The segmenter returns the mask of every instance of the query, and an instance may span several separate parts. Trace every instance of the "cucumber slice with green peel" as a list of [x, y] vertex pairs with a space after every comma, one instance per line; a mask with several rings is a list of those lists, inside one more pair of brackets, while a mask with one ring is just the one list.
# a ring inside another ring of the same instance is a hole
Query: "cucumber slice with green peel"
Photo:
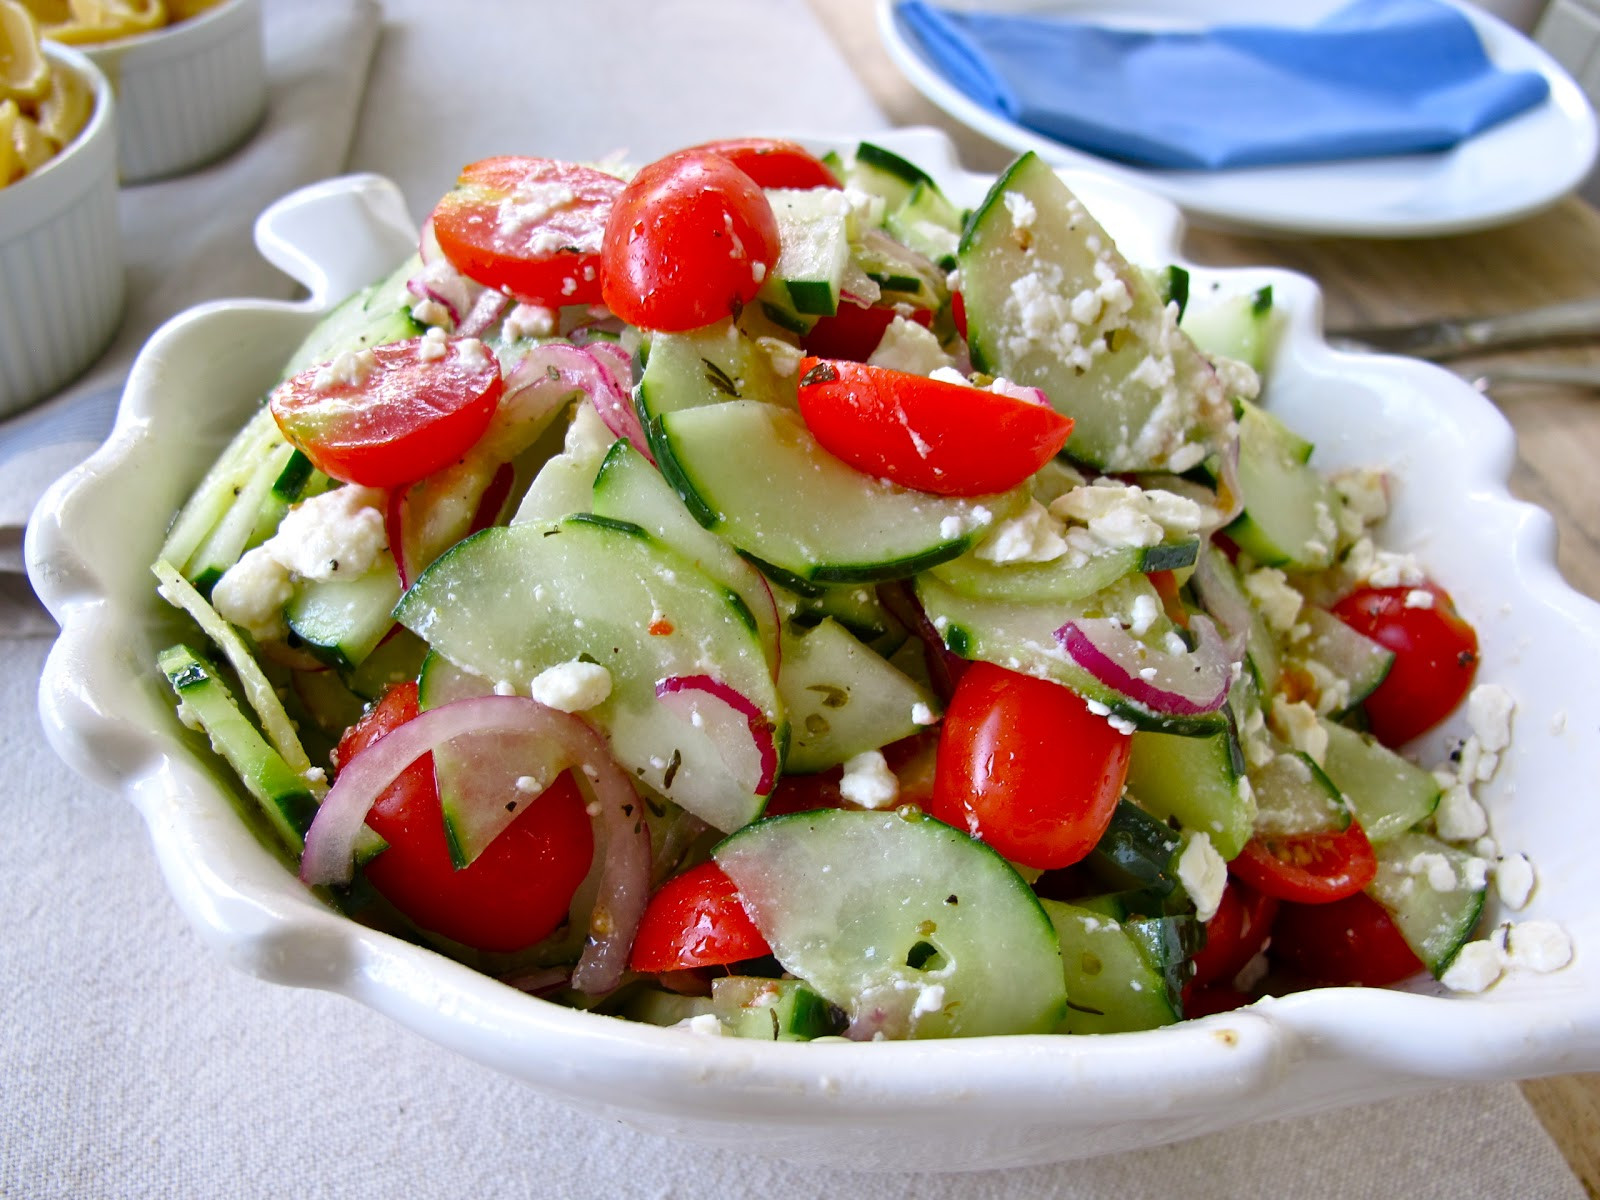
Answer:
[[619, 1011], [619, 1015], [630, 1020], [662, 1027], [670, 1027], [697, 1017], [716, 1016], [716, 1011], [712, 997], [681, 994], [654, 987], [641, 987], [629, 995]]
[[775, 670], [779, 661], [779, 616], [771, 588], [758, 571], [738, 555], [731, 545], [700, 525], [689, 514], [662, 475], [626, 441], [620, 439], [610, 448], [594, 479], [592, 510], [598, 515], [634, 523], [689, 560], [715, 580], [738, 594], [755, 622], [770, 665]]
[[850, 243], [847, 225], [850, 207], [844, 193], [835, 188], [811, 189], [770, 189], [765, 192], [777, 225], [780, 249], [776, 262], [761, 283], [758, 300], [801, 316], [830, 316], [837, 311], [842, 283], [850, 257]]
[[1043, 390], [1054, 406], [1076, 421], [1067, 456], [1113, 471], [1192, 468], [1217, 446], [1231, 415], [1221, 384], [1206, 359], [1179, 328], [1163, 294], [1145, 272], [1126, 262], [1099, 225], [1046, 162], [1029, 152], [1000, 176], [966, 225], [958, 255], [972, 363], [981, 371]]
[[1205, 833], [1224, 860], [1235, 858], [1253, 834], [1257, 806], [1251, 789], [1240, 785], [1245, 772], [1243, 754], [1233, 729], [1226, 728], [1206, 738], [1184, 737], [1152, 732], [1136, 732], [1133, 736], [1126, 787], [1144, 809], [1159, 819], [1175, 819], [1186, 829]]
[[1190, 297], [1191, 285], [1190, 271], [1181, 266], [1172, 264], [1154, 275], [1154, 282], [1159, 295], [1166, 305], [1176, 305], [1176, 314], [1181, 325], [1186, 313]]
[[159, 557], [178, 565], [187, 564], [215, 527], [234, 506], [241, 491], [258, 472], [263, 458], [285, 442], [268, 408], [262, 407], [234, 437], [195, 489], [172, 522]]
[[[1055, 634], [1072, 617], [1114, 616], [1131, 628], [1135, 623], [1132, 610], [1139, 596], [1154, 597], [1154, 589], [1143, 575], [1129, 575], [1086, 600], [1073, 603], [1024, 603], [963, 596], [930, 571], [917, 576], [915, 587], [920, 604], [949, 649], [962, 657], [981, 660], [1066, 685], [1085, 699], [1105, 706], [1111, 714], [1139, 728], [1203, 737], [1225, 728], [1227, 718], [1221, 710], [1188, 715], [1154, 712], [1101, 681], [1069, 658]], [[1147, 637], [1157, 640], [1172, 627], [1163, 615], [1151, 623]]]
[[[395, 609], [396, 618], [461, 669], [526, 694], [533, 679], [546, 669], [585, 658], [606, 668], [611, 678], [611, 694], [584, 716], [607, 736], [617, 760], [649, 786], [721, 830], [737, 829], [759, 814], [787, 740], [785, 716], [754, 623], [738, 596], [636, 526], [579, 515], [549, 526], [529, 524], [490, 528], [460, 542], [426, 569]], [[658, 689], [669, 680], [700, 680], [726, 696], [721, 721], [701, 710], [698, 722], [678, 704], [661, 701]]]
[[1047, 562], [992, 563], [969, 553], [930, 569], [942, 581], [960, 593], [973, 598], [1025, 602], [1072, 602], [1084, 600], [1133, 573], [1177, 569], [1193, 564], [1198, 550], [1198, 540], [1191, 539], [1152, 547], [1110, 547], [1088, 556], [1071, 551]]
[[1409, 830], [1431, 815], [1438, 806], [1442, 790], [1432, 773], [1407, 760], [1376, 741], [1372, 737], [1325, 719], [1322, 723], [1329, 737], [1324, 769], [1329, 779], [1338, 787], [1372, 844], [1388, 841]]
[[1340, 790], [1310, 756], [1300, 751], [1285, 751], [1277, 754], [1265, 764], [1251, 768], [1248, 774], [1257, 807], [1255, 832], [1287, 835], [1337, 831], [1347, 829], [1352, 819], [1350, 809]]
[[1346, 687], [1342, 701], [1336, 705], [1336, 712], [1347, 712], [1372, 693], [1389, 673], [1395, 658], [1394, 652], [1362, 634], [1325, 609], [1307, 604], [1302, 610], [1300, 619], [1308, 626], [1309, 632], [1292, 647], [1292, 656], [1303, 664], [1308, 660], [1320, 666], [1325, 674], [1343, 683]]
[[[1434, 977], [1441, 976], [1477, 927], [1486, 898], [1485, 861], [1420, 832], [1408, 832], [1375, 847], [1379, 873], [1366, 892], [1387, 910], [1408, 945]], [[1449, 887], [1438, 887], [1449, 877]]]
[[420, 259], [414, 255], [398, 266], [390, 275], [345, 299], [322, 318], [290, 357], [282, 375], [286, 379], [313, 366], [328, 362], [341, 353], [357, 351], [422, 335], [426, 328], [410, 314], [418, 299], [407, 288], [407, 281], [420, 270]]
[[855, 583], [906, 577], [965, 552], [995, 523], [1018, 511], [1026, 499], [1023, 491], [966, 499], [948, 498], [907, 490], [855, 470], [823, 449], [795, 411], [741, 399], [719, 405], [668, 412], [657, 419], [652, 441], [661, 470], [695, 518], [764, 567], [775, 568], [780, 583]]
[[[810, 773], [827, 769], [859, 754], [915, 734], [932, 721], [940, 708], [931, 693], [867, 648], [835, 621], [826, 619], [810, 629], [785, 626], [778, 688], [790, 721], [791, 737], [785, 772]], [[927, 719], [917, 722], [919, 707]]]
[[591, 511], [593, 505], [593, 483], [603, 461], [616, 439], [591, 405], [579, 405], [565, 436], [563, 449], [544, 462], [525, 493], [510, 521], [512, 525], [554, 525], [570, 515]]
[[844, 1013], [805, 984], [796, 980], [777, 980], [747, 976], [729, 976], [713, 980], [711, 1009], [720, 1019], [727, 1034], [766, 1041], [798, 1041], [842, 1034], [847, 1027]]
[[314, 656], [338, 668], [349, 671], [362, 664], [394, 626], [392, 611], [402, 592], [393, 559], [384, 552], [370, 570], [353, 579], [300, 580], [285, 609], [285, 619], [291, 632]]
[[1156, 911], [1164, 906], [1169, 897], [1180, 894], [1176, 864], [1182, 848], [1182, 838], [1162, 821], [1125, 797], [1119, 800], [1106, 830], [1083, 863], [1106, 887], [1125, 895], [1119, 899], [1126, 906], [1131, 904], [1141, 911]]
[[921, 168], [889, 150], [870, 142], [858, 143], [852, 162], [846, 167], [842, 183], [884, 199], [886, 214], [903, 206], [919, 184], [933, 185], [933, 180]]
[[1121, 921], [1076, 905], [1045, 899], [1040, 901], [1057, 933], [1065, 975], [1068, 1011], [1056, 1032], [1070, 1034], [1114, 1033], [1151, 1029], [1175, 1023], [1181, 1018], [1181, 1009], [1172, 1002], [1165, 965], [1153, 962], [1143, 943]]
[[1282, 322], [1282, 311], [1274, 306], [1271, 285], [1252, 291], [1190, 304], [1181, 320], [1180, 327], [1208, 356], [1224, 356], [1247, 364], [1260, 374], [1267, 370]]
[[228, 687], [211, 666], [185, 645], [175, 645], [158, 653], [158, 664], [180, 703], [180, 715], [197, 725], [207, 735], [215, 752], [226, 761], [255, 800], [284, 845], [297, 854], [303, 847], [305, 834], [319, 805], [306, 777], [292, 769], [242, 714]]
[[388, 688], [394, 684], [416, 679], [427, 651], [427, 646], [409, 630], [396, 627], [359, 665], [345, 674], [346, 683], [354, 693], [368, 701], [379, 699]]
[[779, 373], [766, 349], [731, 321], [721, 321], [704, 329], [681, 333], [653, 333], [641, 350], [635, 364], [642, 364], [634, 395], [635, 406], [648, 434], [656, 419], [665, 413], [740, 399], [759, 400], [792, 408], [797, 407], [797, 377]]
[[903, 624], [887, 610], [879, 598], [876, 589], [868, 585], [842, 585], [838, 586], [814, 588], [805, 593], [791, 592], [782, 588], [778, 592], [780, 606], [793, 613], [791, 619], [798, 625], [814, 625], [827, 618], [832, 618], [863, 643], [869, 644], [891, 636], [897, 639], [905, 633]]
[[1332, 563], [1337, 541], [1336, 513], [1340, 498], [1325, 477], [1307, 462], [1312, 447], [1292, 433], [1275, 416], [1248, 402], [1241, 402], [1239, 425], [1239, 483], [1245, 510], [1224, 530], [1240, 549], [1262, 564], [1306, 571], [1322, 570]]
[[925, 816], [830, 810], [772, 818], [739, 831], [716, 847], [713, 858], [734, 881], [745, 907], [783, 967], [847, 1013], [851, 1037], [945, 1037], [1053, 1031], [1067, 1002], [1055, 930], [1029, 887], [999, 854], [957, 830]]
[[247, 550], [273, 533], [290, 505], [274, 493], [274, 485], [294, 453], [293, 448], [281, 440], [264, 446], [252, 472], [241, 485], [232, 503], [183, 566], [183, 572], [204, 595], [209, 595], [217, 580], [233, 566]]
[[888, 212], [885, 221], [887, 231], [907, 246], [928, 258], [947, 271], [957, 265], [956, 254], [964, 221], [963, 215], [928, 178], [916, 182], [904, 201], [896, 208]]

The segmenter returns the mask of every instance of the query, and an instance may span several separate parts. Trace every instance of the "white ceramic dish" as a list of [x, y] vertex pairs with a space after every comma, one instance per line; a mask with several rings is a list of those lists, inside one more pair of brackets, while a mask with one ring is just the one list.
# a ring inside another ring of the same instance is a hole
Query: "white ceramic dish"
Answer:
[[145, 34], [80, 47], [112, 81], [119, 103], [119, 167], [124, 183], [139, 183], [184, 173], [208, 164], [242, 143], [258, 126], [266, 109], [267, 87], [263, 48], [261, 0], [224, 0], [194, 17]]
[[88, 122], [69, 146], [38, 170], [0, 191], [0, 408], [0, 417], [8, 416], [49, 395], [84, 370], [100, 355], [115, 333], [124, 310], [125, 274], [117, 216], [116, 113], [109, 83], [86, 57], [68, 48], [47, 44], [44, 51], [53, 63], [85, 78], [93, 94], [94, 108]]
[[[1391, 544], [1421, 553], [1483, 635], [1483, 678], [1502, 681], [1520, 701], [1514, 745], [1486, 799], [1505, 847], [1530, 853], [1542, 880], [1526, 914], [1561, 921], [1579, 947], [1576, 962], [1556, 975], [1508, 978], [1484, 996], [1448, 997], [1428, 983], [1409, 991], [1335, 989], [1309, 992], [1155, 1032], [1097, 1037], [1020, 1037], [937, 1043], [775, 1044], [708, 1038], [567, 1010], [524, 995], [419, 947], [354, 924], [319, 903], [242, 823], [217, 771], [194, 755], [152, 663], [156, 644], [176, 626], [154, 594], [148, 567], [171, 513], [262, 392], [317, 313], [404, 254], [414, 234], [394, 187], [363, 175], [310, 188], [274, 206], [257, 225], [262, 252], [310, 288], [305, 303], [221, 302], [192, 310], [158, 331], [135, 366], [111, 440], [46, 496], [27, 535], [30, 578], [63, 627], [40, 686], [43, 723], [54, 746], [83, 775], [119, 790], [140, 808], [174, 897], [204, 937], [235, 965], [275, 982], [342, 992], [442, 1044], [575, 1105], [653, 1131], [758, 1153], [857, 1168], [948, 1170], [1041, 1163], [1172, 1141], [1263, 1118], [1286, 1116], [1463, 1081], [1600, 1068], [1600, 911], [1590, 879], [1600, 808], [1575, 801], [1595, 770], [1589, 733], [1600, 725], [1600, 607], [1570, 590], [1553, 569], [1553, 522], [1505, 492], [1514, 447], [1506, 421], [1469, 386], [1424, 363], [1336, 354], [1320, 341], [1318, 293], [1307, 279], [1277, 271], [1196, 272], [1196, 283], [1251, 290], [1268, 282], [1293, 315], [1270, 383], [1273, 406], [1317, 441], [1319, 462], [1389, 464], [1402, 479], [1388, 533]], [[1068, 179], [1135, 260], [1162, 264], [1173, 256], [1181, 223], [1168, 203], [1101, 176], [1070, 174]], [[948, 142], [932, 131], [903, 131], [878, 139], [937, 174], [961, 204], [979, 199], [987, 181], [957, 169]]]
[[[1500, 19], [1459, 0], [1449, 0], [1472, 20], [1491, 59], [1502, 68], [1537, 70], [1549, 80], [1550, 96], [1546, 103], [1492, 128], [1446, 153], [1287, 166], [1205, 171], [1140, 168], [1099, 157], [1020, 126], [974, 102], [938, 71], [894, 13], [894, 0], [877, 0], [878, 29], [890, 56], [917, 90], [950, 115], [1008, 148], [1034, 151], [1056, 165], [1101, 171], [1168, 197], [1195, 219], [1211, 224], [1293, 233], [1381, 237], [1435, 236], [1494, 226], [1526, 216], [1560, 199], [1584, 180], [1596, 158], [1596, 115], [1580, 88], [1550, 55]], [[1064, 14], [1123, 27], [1180, 28], [1229, 22], [1312, 22], [1344, 0], [1309, 0], [1288, 10], [1274, 0], [1219, 0], [1199, 8], [1189, 0], [1003, 0], [1000, 8]], [[940, 0], [954, 7], [978, 7], [974, 0]]]

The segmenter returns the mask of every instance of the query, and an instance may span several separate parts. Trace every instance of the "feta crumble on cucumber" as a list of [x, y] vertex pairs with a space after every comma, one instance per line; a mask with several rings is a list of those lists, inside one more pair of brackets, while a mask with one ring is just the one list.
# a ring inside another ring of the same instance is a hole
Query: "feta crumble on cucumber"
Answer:
[[[430, 217], [414, 258], [329, 313], [291, 357], [282, 382], [172, 521], [156, 574], [193, 626], [158, 662], [184, 725], [210, 742], [303, 879], [336, 906], [561, 1004], [690, 1031], [779, 1041], [1145, 1030], [1310, 985], [1389, 983], [1426, 970], [1454, 991], [1481, 991], [1509, 971], [1557, 971], [1573, 953], [1559, 926], [1483, 915], [1519, 911], [1538, 889], [1535, 865], [1494, 841], [1478, 791], [1511, 748], [1514, 698], [1476, 677], [1477, 637], [1421, 562], [1380, 548], [1388, 481], [1377, 469], [1323, 473], [1313, 447], [1272, 412], [1272, 293], [1190, 297], [1183, 268], [1130, 263], [1051, 169], [1025, 154], [966, 212], [917, 166], [871, 143], [822, 160], [786, 141], [743, 139], [687, 149], [632, 172], [512, 156], [470, 164]], [[1472, 733], [1444, 765], [1408, 758], [1407, 745], [1461, 707]]]

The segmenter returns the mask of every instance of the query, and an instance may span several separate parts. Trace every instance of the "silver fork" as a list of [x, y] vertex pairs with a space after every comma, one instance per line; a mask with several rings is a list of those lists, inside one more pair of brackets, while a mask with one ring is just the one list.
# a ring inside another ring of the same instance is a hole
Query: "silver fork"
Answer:
[[[1439, 361], [1485, 351], [1587, 339], [1600, 338], [1600, 297], [1481, 318], [1452, 318], [1401, 325], [1357, 327], [1328, 331], [1327, 340], [1332, 347], [1345, 350], [1388, 352]], [[1586, 368], [1573, 368], [1581, 373], [1578, 377], [1548, 378], [1543, 382], [1570, 382], [1592, 387]]]

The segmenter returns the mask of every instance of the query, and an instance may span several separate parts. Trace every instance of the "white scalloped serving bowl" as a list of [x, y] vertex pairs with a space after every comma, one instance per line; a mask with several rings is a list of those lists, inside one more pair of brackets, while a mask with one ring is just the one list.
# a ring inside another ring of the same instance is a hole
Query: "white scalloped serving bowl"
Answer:
[[[562, 1008], [525, 995], [418, 946], [358, 925], [324, 906], [251, 834], [219, 772], [192, 753], [152, 662], [159, 637], [172, 626], [147, 571], [170, 514], [257, 400], [318, 313], [398, 260], [415, 236], [396, 189], [376, 176], [357, 176], [314, 186], [271, 207], [256, 226], [261, 252], [311, 290], [307, 302], [230, 301], [195, 308], [159, 330], [136, 363], [113, 435], [93, 459], [56, 484], [37, 511], [26, 541], [30, 578], [63, 627], [40, 686], [42, 719], [54, 747], [82, 775], [122, 792], [141, 809], [172, 892], [194, 926], [236, 966], [280, 984], [324, 988], [354, 998], [426, 1037], [574, 1105], [652, 1131], [756, 1153], [856, 1168], [952, 1170], [1037, 1164], [1168, 1142], [1238, 1125], [1469, 1081], [1501, 1080], [1600, 1067], [1600, 907], [1590, 878], [1600, 811], [1586, 796], [1600, 753], [1590, 735], [1600, 724], [1600, 606], [1570, 590], [1554, 569], [1554, 523], [1505, 489], [1514, 451], [1509, 425], [1485, 399], [1446, 372], [1417, 362], [1336, 354], [1321, 342], [1319, 294], [1309, 280], [1278, 270], [1194, 271], [1196, 286], [1248, 290], [1269, 282], [1292, 317], [1270, 383], [1271, 406], [1316, 442], [1318, 463], [1388, 465], [1401, 481], [1386, 539], [1421, 556], [1480, 630], [1483, 679], [1502, 682], [1518, 700], [1514, 743], [1485, 799], [1504, 847], [1530, 853], [1541, 879], [1526, 916], [1560, 921], [1578, 947], [1574, 964], [1550, 976], [1510, 976], [1482, 996], [1448, 996], [1428, 982], [1403, 990], [1325, 988], [1157, 1031], [1096, 1037], [1013, 1037], [937, 1043], [777, 1044], [699, 1037]], [[1164, 263], [1175, 258], [1180, 222], [1168, 203], [1101, 176], [1069, 173], [1068, 179], [1136, 262]], [[988, 181], [960, 170], [943, 136], [923, 129], [880, 139], [936, 174], [960, 204], [977, 201]], [[1463, 732], [1459, 720], [1433, 736], [1432, 752]]]

